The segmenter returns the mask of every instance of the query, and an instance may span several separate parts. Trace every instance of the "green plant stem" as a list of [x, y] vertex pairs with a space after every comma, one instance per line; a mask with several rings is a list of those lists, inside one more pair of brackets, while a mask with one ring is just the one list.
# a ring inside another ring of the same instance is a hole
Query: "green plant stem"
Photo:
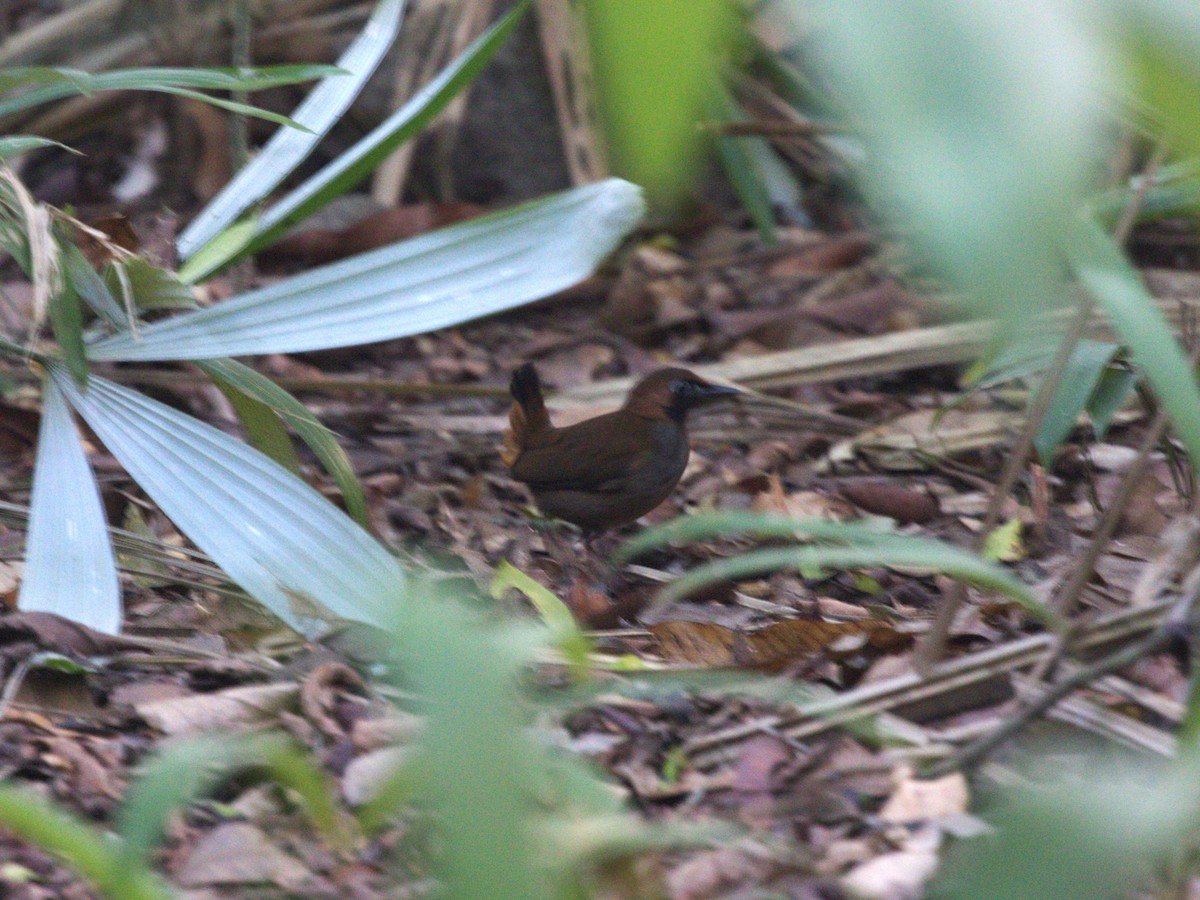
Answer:
[[[248, 0], [231, 0], [231, 64], [235, 69], [250, 68], [251, 62], [252, 24]], [[250, 153], [247, 117], [239, 112], [233, 112], [230, 124], [230, 153], [233, 172], [240, 171], [249, 163]], [[253, 257], [247, 257], [232, 270], [235, 291], [239, 293], [246, 290], [253, 281], [254, 273]], [[248, 104], [249, 97], [247, 93], [240, 91], [231, 94], [234, 101], [241, 104]]]
[[[975, 538], [973, 549], [978, 552], [982, 550], [988, 537], [1000, 522], [1005, 504], [1023, 471], [1041, 425], [1059, 387], [1072, 355], [1086, 331], [1092, 315], [1094, 303], [1090, 296], [1081, 292], [1075, 314], [1031, 405], [1017, 443], [1007, 459], [999, 481], [991, 497], [980, 529]], [[957, 583], [944, 597], [929, 630], [919, 643], [914, 654], [914, 667], [921, 672], [927, 672], [942, 658], [954, 619], [966, 598], [966, 586]], [[1114, 232], [1115, 239], [1122, 244], [1127, 240], [1156, 171], [1165, 159], [1165, 147], [1160, 145], [1147, 165], [1141, 182], [1125, 207]], [[1090, 576], [1090, 566], [1085, 579]]]

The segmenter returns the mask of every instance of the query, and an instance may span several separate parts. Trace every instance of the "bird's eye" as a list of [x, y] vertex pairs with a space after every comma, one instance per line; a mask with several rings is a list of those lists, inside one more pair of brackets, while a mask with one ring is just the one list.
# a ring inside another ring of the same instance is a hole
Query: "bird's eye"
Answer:
[[679, 395], [687, 393], [690, 388], [690, 384], [686, 381], [681, 379], [671, 380], [669, 387], [670, 392], [674, 395]]

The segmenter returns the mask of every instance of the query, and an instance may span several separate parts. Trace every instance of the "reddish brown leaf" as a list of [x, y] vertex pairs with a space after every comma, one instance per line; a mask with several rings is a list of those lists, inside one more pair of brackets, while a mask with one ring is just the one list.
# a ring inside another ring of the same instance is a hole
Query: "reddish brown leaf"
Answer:
[[647, 626], [659, 643], [659, 651], [667, 660], [714, 667], [733, 666], [780, 670], [795, 660], [821, 652], [837, 654], [847, 649], [837, 645], [844, 639], [854, 639], [857, 646], [862, 640], [877, 652], [895, 652], [911, 643], [911, 636], [897, 632], [890, 624], [876, 620], [834, 622], [806, 619], [791, 619], [774, 623], [758, 630], [735, 630], [723, 625], [706, 622], [672, 621]]
[[929, 494], [891, 483], [874, 481], [868, 482], [847, 483], [840, 486], [840, 494], [866, 512], [889, 517], [903, 523], [923, 523], [931, 520], [939, 514], [939, 506], [936, 498]]

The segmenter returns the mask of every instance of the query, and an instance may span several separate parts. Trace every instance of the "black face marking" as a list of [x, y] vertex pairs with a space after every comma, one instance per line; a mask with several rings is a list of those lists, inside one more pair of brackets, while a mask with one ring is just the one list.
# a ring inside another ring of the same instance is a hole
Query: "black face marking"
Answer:
[[671, 381], [669, 388], [671, 399], [666, 411], [667, 415], [674, 421], [682, 423], [687, 413], [696, 403], [702, 392], [698, 383], [681, 379]]

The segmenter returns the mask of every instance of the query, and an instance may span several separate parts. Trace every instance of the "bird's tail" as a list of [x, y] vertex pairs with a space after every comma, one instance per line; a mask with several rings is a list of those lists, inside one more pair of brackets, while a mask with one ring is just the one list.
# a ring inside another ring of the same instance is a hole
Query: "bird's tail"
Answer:
[[545, 407], [540, 380], [535, 367], [530, 363], [525, 363], [515, 371], [510, 383], [510, 391], [514, 399], [509, 415], [510, 429], [505, 432], [501, 457], [506, 466], [511, 467], [526, 446], [529, 437], [552, 427]]

